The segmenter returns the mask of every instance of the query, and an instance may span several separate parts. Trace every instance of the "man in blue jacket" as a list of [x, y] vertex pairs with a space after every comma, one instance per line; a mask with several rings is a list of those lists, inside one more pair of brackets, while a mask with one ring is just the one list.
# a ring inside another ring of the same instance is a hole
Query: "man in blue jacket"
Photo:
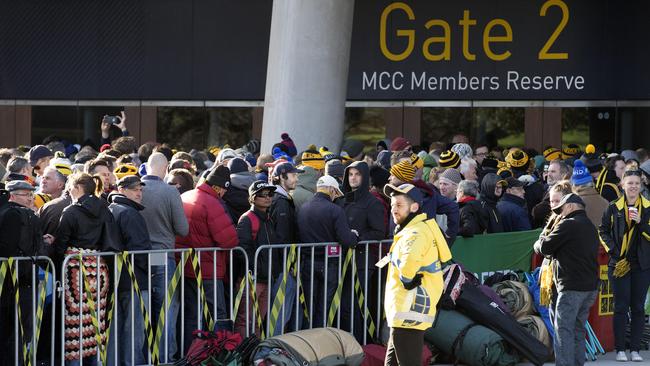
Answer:
[[507, 185], [506, 191], [498, 203], [496, 208], [501, 216], [504, 230], [504, 232], [509, 232], [531, 230], [531, 224], [528, 215], [524, 189], [525, 183], [513, 177], [510, 177], [506, 179]]
[[[303, 283], [308, 300], [313, 297], [313, 327], [320, 327], [327, 326], [323, 317], [323, 310], [328, 311], [338, 283], [338, 261], [343, 249], [354, 249], [358, 241], [358, 233], [350, 229], [344, 209], [332, 202], [337, 198], [342, 196], [338, 183], [333, 177], [327, 175], [319, 178], [317, 182], [317, 193], [301, 207], [298, 216], [298, 226], [301, 240], [306, 243], [339, 243], [328, 246], [326, 250], [320, 248], [314, 249], [313, 276], [309, 281], [311, 274], [309, 264], [303, 260], [305, 267], [302, 272]], [[311, 253], [304, 252], [305, 258], [311, 260]], [[328, 295], [323, 298], [324, 291]], [[313, 282], [313, 293], [311, 286]]]

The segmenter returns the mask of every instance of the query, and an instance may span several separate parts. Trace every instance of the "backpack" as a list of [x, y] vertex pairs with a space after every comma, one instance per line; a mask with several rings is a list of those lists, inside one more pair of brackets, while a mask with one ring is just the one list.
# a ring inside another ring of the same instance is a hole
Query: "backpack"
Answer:
[[260, 221], [258, 217], [254, 212], [249, 210], [250, 211], [246, 211], [242, 217], [244, 217], [244, 216], [248, 218], [251, 224], [251, 232], [253, 241], [257, 240], [257, 235], [259, 231], [260, 225]]

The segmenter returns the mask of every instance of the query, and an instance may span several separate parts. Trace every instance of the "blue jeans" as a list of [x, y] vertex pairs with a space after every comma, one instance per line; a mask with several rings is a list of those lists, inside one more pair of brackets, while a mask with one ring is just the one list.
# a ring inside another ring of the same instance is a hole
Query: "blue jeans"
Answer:
[[[151, 299], [152, 313], [151, 317], [154, 334], [157, 330], [158, 320], [160, 313], [162, 307], [166, 304], [167, 290], [176, 268], [176, 263], [174, 259], [167, 258], [167, 278], [165, 278], [165, 265], [151, 266]], [[181, 281], [179, 280], [178, 286], [171, 301], [168, 305], [165, 324], [160, 342], [160, 356], [161, 362], [167, 363], [173, 361], [177, 352], [176, 324], [180, 307], [180, 287]]]
[[609, 278], [611, 282], [614, 295], [614, 325], [615, 347], [617, 351], [624, 351], [626, 348], [626, 327], [628, 323], [628, 310], [631, 316], [630, 319], [631, 326], [630, 347], [631, 351], [640, 351], [642, 333], [645, 321], [644, 304], [650, 282], [650, 269], [644, 271], [635, 267], [627, 274], [620, 278], [615, 278], [612, 274], [613, 268], [609, 267]]
[[[201, 304], [201, 313], [197, 313], [197, 304], [201, 303], [200, 295], [197, 292], [197, 286], [196, 279], [185, 277], [185, 290], [184, 297], [185, 301], [184, 314], [184, 348], [186, 352], [193, 341], [192, 331], [199, 329], [198, 317], [201, 316], [201, 330], [209, 330], [203, 315], [203, 309]], [[230, 322], [226, 305], [223, 280], [203, 280], [203, 287], [205, 294], [208, 307], [215, 323], [215, 331], [219, 329], [228, 329]], [[214, 312], [216, 299], [216, 314]], [[216, 295], [215, 292], [215, 281], [216, 283]]]
[[[133, 306], [131, 306], [131, 292], [127, 291], [120, 291], [118, 295], [118, 306], [116, 307], [117, 319], [115, 319], [115, 313], [111, 325], [111, 331], [108, 343], [107, 365], [141, 365], [147, 363], [147, 350], [144, 320], [137, 294], [133, 290]], [[147, 289], [141, 291], [145, 306], [148, 306], [149, 296]], [[118, 363], [115, 363], [116, 359], [115, 344], [115, 333], [117, 330], [117, 341], [118, 339], [117, 357]], [[133, 336], [133, 348], [131, 342]]]
[[579, 366], [583, 365], [585, 361], [585, 324], [588, 318], [589, 310], [596, 298], [598, 291], [562, 291], [558, 293], [549, 309], [555, 332], [554, 344], [553, 345], [555, 353], [556, 365]]

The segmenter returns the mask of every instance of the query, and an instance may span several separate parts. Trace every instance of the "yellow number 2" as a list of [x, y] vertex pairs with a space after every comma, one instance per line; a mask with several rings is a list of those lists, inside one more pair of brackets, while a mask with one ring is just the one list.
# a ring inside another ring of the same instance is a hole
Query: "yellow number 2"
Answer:
[[549, 52], [549, 50], [557, 39], [569, 20], [569, 7], [561, 0], [547, 0], [540, 9], [540, 16], [546, 16], [547, 11], [550, 7], [555, 6], [559, 7], [562, 12], [562, 19], [543, 47], [538, 54], [538, 59], [542, 60], [549, 59], [568, 59], [568, 53], [564, 52], [563, 53], [555, 52]]

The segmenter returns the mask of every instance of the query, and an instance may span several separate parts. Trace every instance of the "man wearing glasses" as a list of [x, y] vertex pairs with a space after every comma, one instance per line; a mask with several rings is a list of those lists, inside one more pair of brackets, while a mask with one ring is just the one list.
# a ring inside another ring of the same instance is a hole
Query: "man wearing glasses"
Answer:
[[[50, 235], [43, 236], [38, 219], [32, 210], [35, 189], [29, 182], [17, 180], [6, 183], [6, 190], [9, 195], [9, 202], [0, 208], [0, 257], [15, 257], [34, 256], [40, 254], [44, 243], [50, 245], [54, 238]], [[10, 293], [0, 298], [0, 325], [0, 347], [4, 350], [13, 350], [16, 340], [14, 309], [15, 289], [11, 281], [5, 281], [5, 291]], [[23, 339], [31, 339], [32, 323], [31, 311], [33, 291], [32, 286], [31, 261], [21, 261], [18, 267], [18, 286], [20, 293], [21, 319], [24, 331]], [[15, 352], [3, 352], [0, 356], [0, 364], [5, 365], [18, 363], [13, 359]]]

